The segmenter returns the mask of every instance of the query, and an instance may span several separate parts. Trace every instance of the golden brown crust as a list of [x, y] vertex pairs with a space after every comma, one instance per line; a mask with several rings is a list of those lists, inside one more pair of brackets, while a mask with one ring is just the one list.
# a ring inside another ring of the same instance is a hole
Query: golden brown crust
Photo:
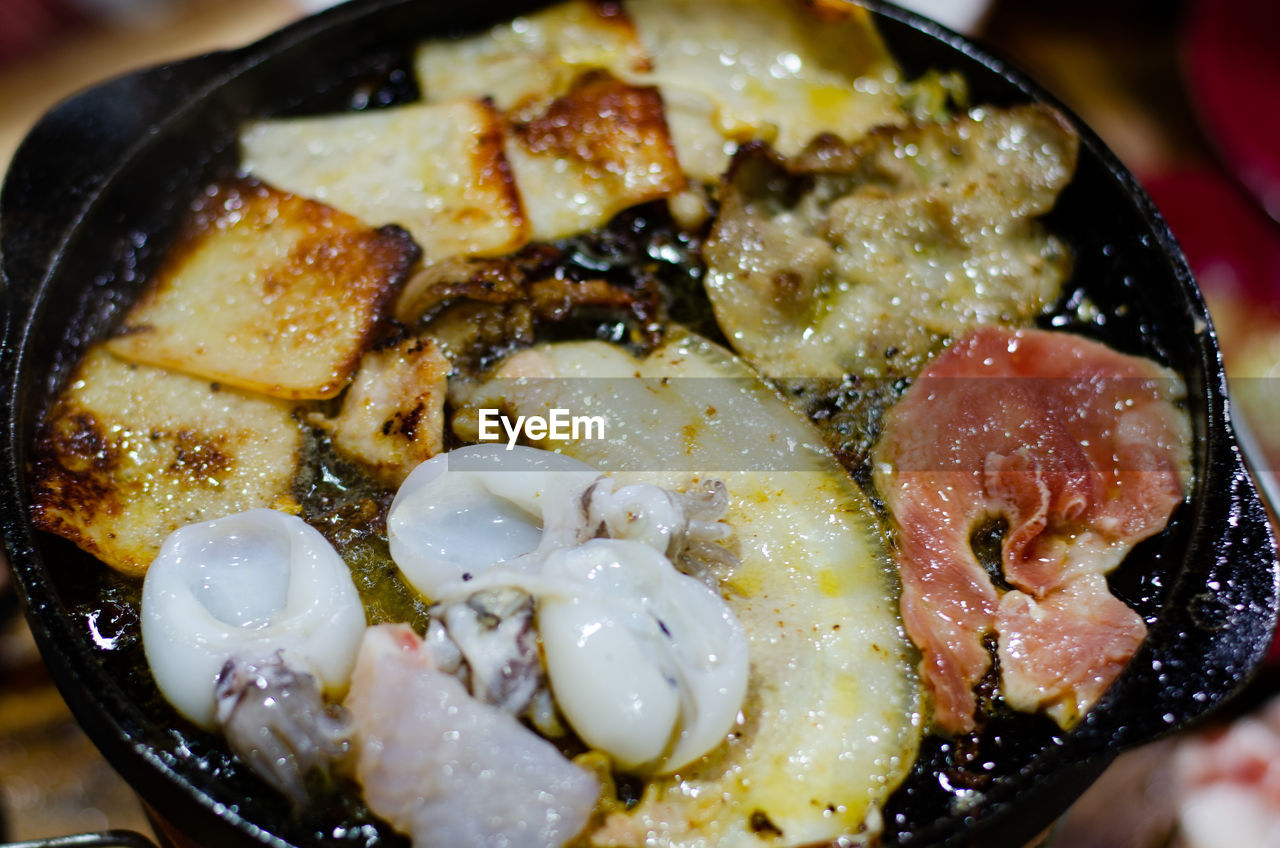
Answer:
[[[656, 88], [631, 86], [602, 71], [593, 71], [580, 77], [566, 94], [552, 102], [542, 114], [513, 128], [515, 136], [529, 152], [574, 158], [600, 173], [623, 174], [638, 160], [676, 162], [667, 128], [662, 99]], [[665, 190], [673, 190], [678, 187], [673, 179]]]
[[[476, 182], [490, 198], [491, 206], [487, 207], [480, 223], [484, 223], [492, 217], [494, 208], [501, 209], [503, 213], [500, 217], [515, 222], [516, 234], [510, 248], [514, 249], [524, 244], [528, 239], [529, 224], [511, 166], [505, 154], [506, 133], [506, 120], [488, 98], [479, 102], [484, 113], [484, 130], [478, 134], [472, 156], [472, 167]], [[465, 226], [469, 218], [476, 217], [478, 210], [471, 208], [463, 208], [451, 217], [461, 226]]]
[[144, 573], [168, 534], [179, 527], [256, 507], [297, 508], [290, 491], [301, 459], [301, 434], [287, 403], [158, 368], [127, 363], [98, 346], [90, 351], [53, 407], [35, 442], [31, 470], [34, 525], [63, 537], [128, 575]]
[[686, 184], [666, 122], [662, 99], [656, 88], [631, 86], [602, 71], [590, 71], [577, 78], [567, 92], [547, 105], [539, 114], [513, 123], [507, 150], [535, 240], [553, 240], [598, 227], [629, 206], [666, 197], [683, 188]]
[[357, 463], [383, 484], [393, 488], [399, 486], [415, 466], [443, 450], [444, 410], [447, 376], [451, 367], [435, 340], [409, 338], [366, 354], [343, 401], [339, 414], [331, 419], [316, 415], [310, 417], [310, 422], [330, 433], [334, 448], [345, 457]]
[[149, 290], [130, 312], [118, 336], [108, 344], [113, 352], [132, 361], [156, 365], [283, 398], [327, 398], [341, 391], [375, 333], [390, 299], [400, 288], [419, 252], [408, 234], [394, 225], [373, 230], [344, 212], [246, 179], [215, 185], [206, 194]]

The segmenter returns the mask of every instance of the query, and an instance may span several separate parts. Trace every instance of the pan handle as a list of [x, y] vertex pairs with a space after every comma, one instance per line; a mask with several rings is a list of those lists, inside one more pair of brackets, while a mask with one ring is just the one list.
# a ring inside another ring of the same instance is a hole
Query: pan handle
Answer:
[[29, 132], [14, 155], [0, 191], [0, 274], [10, 325], [27, 312], [32, 297], [48, 271], [58, 247], [123, 155], [200, 87], [233, 62], [236, 52], [222, 51], [130, 73], [81, 92], [51, 109]]
[[[1124, 710], [1123, 722], [1096, 728], [1102, 750], [1113, 753], [1141, 744], [1198, 721], [1243, 689], [1271, 646], [1277, 619], [1277, 550], [1269, 519], [1237, 442], [1229, 438], [1219, 484], [1207, 492], [1203, 513], [1211, 530], [1192, 551], [1204, 564], [1175, 587], [1169, 608], [1177, 613], [1162, 617], [1149, 636], [1150, 648], [1140, 652], [1130, 665], [1137, 674], [1125, 675], [1123, 691], [1108, 692], [1107, 698], [1120, 698], [1140, 708]], [[1121, 711], [1107, 710], [1094, 713], [1116, 716]]]

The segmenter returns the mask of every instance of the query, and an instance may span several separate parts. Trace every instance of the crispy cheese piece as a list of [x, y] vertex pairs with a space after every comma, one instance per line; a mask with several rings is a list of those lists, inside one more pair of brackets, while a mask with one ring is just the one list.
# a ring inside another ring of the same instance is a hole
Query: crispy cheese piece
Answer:
[[947, 342], [979, 324], [1026, 325], [1056, 298], [1072, 264], [1067, 247], [1041, 224], [1075, 171], [1079, 139], [1065, 118], [1047, 105], [1024, 105], [1003, 109], [982, 109], [944, 123], [882, 129], [851, 145], [827, 136], [794, 160], [783, 159], [761, 145], [741, 149], [724, 184], [720, 211], [703, 251], [708, 265], [706, 288], [718, 321], [734, 347], [767, 375], [777, 378], [895, 377], [915, 372]]
[[171, 368], [219, 382], [283, 398], [323, 398], [335, 396], [345, 386], [390, 300], [402, 284], [419, 251], [399, 228], [375, 230], [332, 208], [255, 183], [223, 184], [207, 193], [185, 240], [172, 250], [151, 288], [129, 313], [119, 336], [107, 343], [114, 353], [132, 361]]
[[246, 125], [240, 136], [243, 167], [251, 174], [285, 190], [328, 203], [373, 225], [398, 224], [411, 232], [429, 262], [456, 255], [499, 255], [519, 248], [527, 239], [527, 227], [503, 152], [503, 127], [499, 114], [479, 98], [326, 116], [269, 120]]
[[164, 369], [128, 363], [97, 346], [85, 357], [48, 417], [36, 444], [33, 472], [34, 521], [38, 528], [63, 536], [116, 569], [129, 574], [144, 574], [167, 535], [180, 527], [258, 507], [297, 511], [291, 488], [301, 460], [302, 434], [284, 401], [225, 387]]
[[513, 123], [506, 147], [535, 240], [553, 240], [597, 227], [630, 206], [664, 197], [682, 188], [685, 183], [665, 121], [661, 97], [655, 88], [630, 86], [601, 70], [580, 76], [569, 91], [527, 121]]
[[574, 0], [495, 26], [487, 32], [469, 38], [432, 40], [420, 46], [414, 60], [420, 87], [428, 101], [437, 101], [460, 97], [489, 97], [500, 110], [520, 114], [525, 108], [538, 107], [567, 91], [578, 76], [593, 69], [608, 69], [620, 76], [648, 69], [648, 58], [629, 19], [619, 4], [608, 0]]
[[752, 138], [764, 138], [785, 154], [796, 154], [817, 134], [825, 132], [856, 139], [874, 126], [905, 121], [897, 85], [900, 75], [864, 8], [839, 0], [643, 0], [627, 6], [654, 66], [650, 79], [659, 85], [682, 166], [690, 176], [715, 181], [727, 166], [729, 154], [737, 144]]
[[335, 450], [358, 463], [389, 487], [398, 487], [415, 466], [442, 451], [446, 379], [451, 367], [435, 340], [407, 339], [395, 345], [372, 351], [365, 356], [335, 419], [313, 414], [310, 421], [330, 433]]

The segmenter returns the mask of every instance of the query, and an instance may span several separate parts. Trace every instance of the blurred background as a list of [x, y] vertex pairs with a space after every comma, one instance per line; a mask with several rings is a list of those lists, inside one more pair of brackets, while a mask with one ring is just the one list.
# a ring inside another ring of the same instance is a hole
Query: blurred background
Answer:
[[[1275, 0], [995, 0], [914, 0], [920, 10], [974, 36], [1052, 91], [1085, 120], [1139, 177], [1171, 223], [1207, 295], [1223, 346], [1236, 404], [1250, 424], [1265, 484], [1276, 490], [1271, 469], [1280, 468], [1280, 357], [1280, 31], [1280, 3]], [[1280, 675], [1272, 665], [1251, 685], [1244, 698], [1210, 727], [1123, 756], [1058, 826], [1052, 837], [1053, 848], [1280, 848], [1280, 708], [1268, 702], [1280, 689]], [[0, 0], [0, 171], [29, 127], [53, 104], [93, 82], [145, 65], [249, 42], [325, 4], [326, 0]], [[11, 597], [0, 604], [0, 840], [34, 839], [111, 828], [152, 832], [138, 801], [77, 728], [46, 675]]]

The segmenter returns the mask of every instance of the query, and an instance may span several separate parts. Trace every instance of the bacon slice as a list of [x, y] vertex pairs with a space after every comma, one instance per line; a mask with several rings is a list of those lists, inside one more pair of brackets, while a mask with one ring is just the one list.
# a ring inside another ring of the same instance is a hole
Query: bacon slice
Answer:
[[[973, 686], [990, 670], [991, 658], [984, 641], [992, 632], [998, 636], [1003, 696], [1017, 710], [1045, 709], [1065, 728], [1100, 697], [1146, 635], [1143, 620], [1107, 592], [1104, 577], [1134, 544], [1160, 531], [1182, 499], [1189, 476], [1189, 422], [1178, 406], [1186, 391], [1176, 374], [1146, 359], [1125, 355], [1076, 335], [990, 327], [975, 330], [938, 356], [886, 417], [884, 433], [875, 451], [876, 479], [898, 530], [904, 622], [923, 654], [922, 673], [936, 700], [935, 721], [944, 730], [963, 733], [975, 727]], [[972, 549], [971, 534], [992, 517], [1007, 521], [1000, 554], [1004, 587], [998, 588]]]

